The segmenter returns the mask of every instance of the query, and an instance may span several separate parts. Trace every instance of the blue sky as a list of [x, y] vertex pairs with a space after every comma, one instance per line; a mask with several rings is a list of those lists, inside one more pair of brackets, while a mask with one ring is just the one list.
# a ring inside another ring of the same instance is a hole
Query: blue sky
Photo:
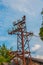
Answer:
[[[17, 43], [16, 39], [17, 40], [16, 36], [14, 35], [10, 36], [12, 35], [8, 35], [8, 29], [11, 29], [12, 28], [12, 24], [13, 22], [18, 20], [19, 18], [20, 20], [23, 15], [26, 15], [26, 19], [27, 31], [31, 31], [35, 34], [38, 35], [40, 27], [41, 27], [42, 20], [41, 19], [41, 13], [43, 6], [43, 0], [0, 0], [0, 44], [1, 46], [4, 42], [9, 49], [12, 45], [15, 51], [16, 49]], [[31, 55], [38, 57], [43, 56], [43, 42], [39, 39], [41, 38], [35, 37], [33, 37], [30, 42], [30, 45], [31, 51], [36, 51], [36, 53]]]

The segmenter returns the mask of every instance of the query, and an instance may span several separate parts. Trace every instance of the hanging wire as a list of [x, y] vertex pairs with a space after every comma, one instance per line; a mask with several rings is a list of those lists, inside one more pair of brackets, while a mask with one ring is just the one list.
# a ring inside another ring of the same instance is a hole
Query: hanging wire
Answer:
[[38, 36], [34, 34], [33, 35], [33, 36], [37, 37], [40, 38], [38, 37], [42, 38], [43, 38], [43, 37]]

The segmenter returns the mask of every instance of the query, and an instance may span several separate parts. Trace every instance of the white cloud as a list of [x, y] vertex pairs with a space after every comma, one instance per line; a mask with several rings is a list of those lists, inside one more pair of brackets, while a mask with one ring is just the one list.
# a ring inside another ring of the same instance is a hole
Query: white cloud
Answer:
[[39, 55], [35, 56], [35, 58], [43, 59], [43, 56]]
[[32, 46], [32, 51], [34, 51], [38, 50], [41, 46], [39, 44], [35, 44], [33, 48]]
[[9, 6], [12, 10], [16, 10], [27, 14], [33, 17], [37, 15], [43, 6], [43, 4], [41, 0], [2, 0], [2, 4], [8, 7], [9, 9]]
[[7, 41], [15, 39], [14, 38], [7, 36], [0, 36], [0, 41]]
[[15, 0], [17, 1], [13, 0], [3, 0], [2, 3], [6, 6], [12, 8], [13, 10], [17, 10], [21, 12], [23, 12], [29, 15], [34, 16], [35, 16], [35, 13], [30, 2], [31, 1], [25, 0], [17, 0], [19, 1]]
[[0, 36], [0, 41], [4, 41], [8, 39], [7, 38], [3, 36]]
[[11, 45], [12, 46], [18, 47], [17, 46], [17, 41], [13, 41]]

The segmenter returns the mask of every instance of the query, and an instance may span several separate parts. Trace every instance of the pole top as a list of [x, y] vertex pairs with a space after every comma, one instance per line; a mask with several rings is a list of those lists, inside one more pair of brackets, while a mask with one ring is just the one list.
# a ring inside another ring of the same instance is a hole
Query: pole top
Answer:
[[23, 22], [26, 18], [25, 14], [22, 18]]

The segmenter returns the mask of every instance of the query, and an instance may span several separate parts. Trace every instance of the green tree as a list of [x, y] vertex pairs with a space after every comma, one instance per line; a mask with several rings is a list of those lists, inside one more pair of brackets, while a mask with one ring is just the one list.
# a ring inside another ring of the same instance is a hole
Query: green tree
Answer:
[[40, 28], [40, 33], [39, 34], [42, 41], [43, 41], [43, 27]]
[[42, 41], [43, 41], [43, 7], [41, 12], [42, 18], [42, 22], [39, 34]]
[[0, 45], [0, 63], [5, 62], [10, 62], [11, 58], [9, 54], [9, 51], [11, 51], [11, 49], [8, 49], [5, 45], [4, 43], [1, 47]]

